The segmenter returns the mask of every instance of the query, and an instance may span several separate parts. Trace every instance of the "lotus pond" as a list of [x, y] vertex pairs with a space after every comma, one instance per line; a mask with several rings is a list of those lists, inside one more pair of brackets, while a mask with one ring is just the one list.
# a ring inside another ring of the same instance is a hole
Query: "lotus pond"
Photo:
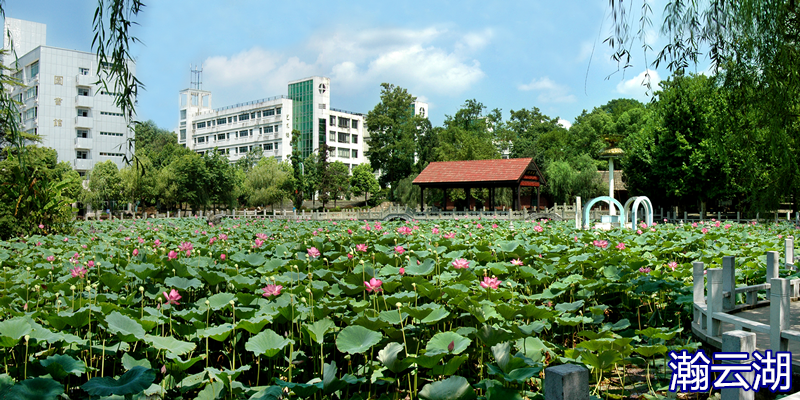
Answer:
[[718, 266], [725, 255], [737, 255], [737, 280], [742, 284], [764, 280], [765, 251], [782, 250], [784, 235], [794, 234], [794, 224], [730, 225], [711, 222], [698, 226], [662, 224], [633, 231], [580, 231], [566, 223], [475, 220], [433, 223], [299, 222], [256, 220], [227, 220], [220, 226], [209, 226], [201, 219], [77, 223], [74, 236], [37, 236], [0, 244], [2, 291], [0, 298], [0, 394], [22, 399], [74, 398], [259, 399], [298, 398], [333, 399], [500, 399], [543, 398], [543, 368], [562, 363], [580, 363], [590, 368], [593, 394], [601, 398], [662, 397], [669, 377], [662, 364], [669, 350], [697, 349], [690, 330], [692, 260]]

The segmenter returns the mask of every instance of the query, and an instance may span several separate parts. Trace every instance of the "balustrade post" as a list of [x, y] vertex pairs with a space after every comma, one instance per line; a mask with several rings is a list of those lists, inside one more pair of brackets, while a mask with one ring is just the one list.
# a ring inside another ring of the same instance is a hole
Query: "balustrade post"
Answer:
[[794, 265], [794, 253], [793, 240], [793, 236], [788, 236], [785, 240], [785, 263]]
[[684, 221], [688, 223], [688, 212], [686, 211], [684, 211]]
[[[693, 270], [693, 303], [696, 305], [705, 305], [706, 303], [704, 289], [705, 285], [704, 264], [703, 262], [692, 262]], [[700, 310], [693, 307], [694, 311], [694, 322], [699, 326], [704, 328], [706, 321], [702, 318], [702, 314]]]
[[[739, 352], [751, 354], [756, 350], [756, 334], [751, 332], [747, 332], [740, 330], [734, 330], [723, 334], [721, 348], [722, 352], [730, 353]], [[725, 388], [721, 390], [721, 400], [755, 400], [755, 392], [751, 390], [747, 390], [736, 388]], [[746, 382], [752, 383], [754, 378], [754, 371], [740, 373]], [[749, 364], [753, 360], [741, 361], [723, 361], [724, 364]]]
[[736, 216], [737, 223], [740, 223], [740, 213], [741, 212], [737, 211], [737, 218]]
[[[765, 282], [771, 282], [771, 279], [778, 278], [778, 252], [774, 251], [769, 251], [771, 252], [767, 252], [767, 256], [766, 277]], [[767, 289], [767, 298], [770, 298], [771, 289]]]
[[721, 335], [721, 321], [716, 319], [715, 318], [714, 314], [722, 311], [722, 269], [719, 268], [707, 269], [707, 291], [708, 295], [707, 302], [707, 337], [715, 337]]
[[788, 340], [781, 337], [781, 332], [789, 328], [790, 324], [789, 318], [791, 289], [789, 279], [781, 278], [774, 278], [770, 280], [771, 287], [770, 302], [770, 348], [773, 352], [782, 351], [788, 351]]
[[722, 262], [723, 271], [722, 280], [722, 287], [723, 293], [727, 291], [730, 295], [727, 297], [723, 297], [723, 311], [728, 311], [733, 309], [736, 303], [735, 286], [736, 286], [735, 277], [735, 256], [724, 256]]
[[572, 364], [564, 364], [552, 367], [545, 368], [545, 400], [589, 400], [589, 371], [585, 367]]

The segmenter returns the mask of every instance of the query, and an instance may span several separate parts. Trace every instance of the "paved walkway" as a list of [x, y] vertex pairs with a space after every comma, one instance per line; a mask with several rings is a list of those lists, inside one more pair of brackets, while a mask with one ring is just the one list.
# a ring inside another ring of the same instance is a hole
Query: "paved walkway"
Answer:
[[[769, 325], [770, 311], [770, 306], [761, 307], [739, 312], [732, 315], [754, 321]], [[790, 304], [790, 325], [792, 330], [800, 330], [800, 301], [792, 301]], [[800, 366], [800, 341], [789, 340], [789, 350], [792, 354], [793, 365]], [[770, 348], [770, 339], [768, 334], [756, 332], [756, 347], [761, 351]], [[723, 332], [734, 330], [734, 325], [722, 322], [722, 328]]]

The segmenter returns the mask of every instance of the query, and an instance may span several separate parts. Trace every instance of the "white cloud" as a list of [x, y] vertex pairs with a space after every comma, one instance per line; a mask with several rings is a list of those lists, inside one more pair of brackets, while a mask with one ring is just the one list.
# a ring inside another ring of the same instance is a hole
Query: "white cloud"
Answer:
[[523, 91], [534, 91], [539, 93], [537, 100], [544, 103], [567, 103], [576, 101], [575, 95], [569, 94], [569, 87], [559, 84], [547, 77], [544, 77], [539, 79], [534, 78], [530, 83], [518, 85], [518, 90]]
[[572, 125], [570, 122], [564, 119], [559, 119], [557, 123], [566, 129], [570, 129]]
[[[641, 99], [646, 98], [654, 92], [660, 89], [659, 83], [661, 80], [657, 71], [648, 69], [638, 74], [636, 77], [630, 79], [619, 83], [616, 88], [617, 92], [626, 95]], [[652, 88], [648, 91], [646, 84], [649, 82]]]
[[310, 54], [315, 58], [312, 62], [254, 47], [231, 56], [215, 56], [207, 58], [204, 63], [205, 87], [211, 89], [238, 88], [237, 98], [258, 98], [285, 93], [286, 82], [314, 75], [328, 76], [335, 80], [338, 93], [357, 92], [366, 87], [374, 87], [383, 82], [391, 82], [407, 88], [414, 94], [439, 94], [458, 95], [486, 76], [475, 56], [478, 52], [489, 44], [493, 35], [491, 30], [458, 33], [435, 27], [422, 29], [381, 28], [354, 32], [343, 28], [320, 32], [310, 37], [301, 47], [301, 51], [293, 50], [293, 54]]

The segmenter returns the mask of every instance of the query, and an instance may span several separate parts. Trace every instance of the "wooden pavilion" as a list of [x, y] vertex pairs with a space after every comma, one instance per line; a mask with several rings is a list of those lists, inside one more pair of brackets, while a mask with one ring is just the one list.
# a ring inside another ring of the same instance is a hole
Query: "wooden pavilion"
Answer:
[[507, 187], [513, 190], [513, 210], [522, 210], [520, 191], [524, 187], [536, 188], [536, 205], [532, 204], [535, 197], [531, 196], [531, 207], [538, 207], [540, 200], [539, 186], [546, 184], [544, 177], [532, 158], [519, 158], [517, 159], [499, 159], [445, 162], [432, 162], [418, 175], [413, 184], [419, 186], [421, 190], [421, 211], [424, 211], [424, 197], [425, 189], [430, 188], [443, 189], [446, 203], [448, 189], [465, 189], [468, 208], [471, 203], [471, 194], [469, 189], [476, 188], [487, 188], [489, 192], [489, 208], [494, 210], [495, 198], [495, 189], [499, 187]]

